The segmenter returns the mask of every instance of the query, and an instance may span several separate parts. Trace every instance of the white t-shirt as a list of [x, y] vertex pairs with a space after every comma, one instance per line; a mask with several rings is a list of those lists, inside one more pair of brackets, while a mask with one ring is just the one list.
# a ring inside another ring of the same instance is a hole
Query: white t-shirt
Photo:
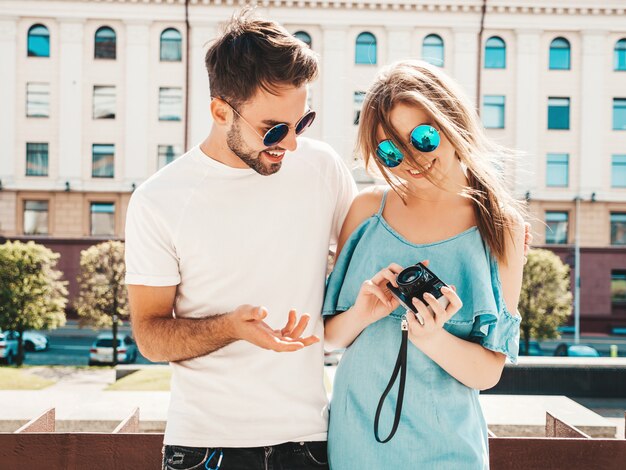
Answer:
[[[304, 335], [315, 334], [323, 340], [322, 306], [329, 245], [334, 244], [356, 191], [355, 183], [339, 156], [325, 143], [299, 137], [297, 151], [285, 154], [281, 170], [272, 176], [261, 176], [251, 169], [234, 169], [211, 159], [196, 147], [151, 177], [134, 192], [128, 208], [126, 228], [126, 284], [161, 286], [178, 285], [174, 311], [177, 317], [198, 318], [232, 311], [241, 304], [264, 305], [269, 311], [266, 321], [271, 328], [284, 328], [290, 308], [312, 316]], [[237, 341], [206, 356], [171, 364], [173, 370], [170, 405], [165, 436], [165, 444], [199, 447], [252, 447], [273, 445], [284, 442], [325, 440], [327, 428], [327, 402], [323, 379], [323, 346], [321, 342], [297, 352], [281, 353], [264, 350], [245, 341]]]

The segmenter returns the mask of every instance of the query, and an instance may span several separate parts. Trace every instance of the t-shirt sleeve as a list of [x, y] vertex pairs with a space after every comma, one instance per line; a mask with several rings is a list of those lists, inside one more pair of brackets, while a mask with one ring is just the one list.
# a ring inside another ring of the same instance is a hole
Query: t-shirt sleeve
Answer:
[[351, 205], [358, 192], [356, 184], [350, 171], [344, 163], [339, 155], [336, 154], [337, 179], [336, 188], [336, 200], [335, 211], [333, 215], [333, 219], [330, 243], [332, 247], [336, 246], [343, 223]]
[[173, 225], [164, 220], [164, 215], [138, 189], [131, 198], [127, 212], [125, 235], [126, 284], [154, 286], [168, 286], [177, 285], [181, 282], [178, 259], [172, 237]]

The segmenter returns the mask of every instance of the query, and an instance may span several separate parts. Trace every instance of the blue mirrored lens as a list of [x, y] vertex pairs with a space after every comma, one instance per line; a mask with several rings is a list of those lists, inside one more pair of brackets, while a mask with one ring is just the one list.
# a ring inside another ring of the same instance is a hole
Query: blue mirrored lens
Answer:
[[411, 133], [411, 142], [414, 147], [421, 152], [431, 152], [438, 148], [440, 141], [440, 136], [438, 131], [433, 127], [429, 125], [418, 125]]
[[265, 146], [269, 147], [275, 145], [285, 138], [290, 128], [285, 124], [281, 123], [271, 128], [265, 135], [263, 141]]
[[380, 142], [376, 150], [376, 153], [378, 157], [384, 165], [390, 168], [400, 165], [403, 159], [403, 154], [395, 145], [391, 140], [385, 140]]

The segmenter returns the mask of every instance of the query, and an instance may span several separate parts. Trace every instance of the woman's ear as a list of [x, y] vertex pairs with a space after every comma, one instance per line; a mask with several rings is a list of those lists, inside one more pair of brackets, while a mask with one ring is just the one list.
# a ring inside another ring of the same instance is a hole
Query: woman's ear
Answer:
[[211, 114], [213, 119], [216, 124], [222, 126], [226, 125], [230, 122], [231, 110], [229, 106], [223, 101], [220, 99], [216, 98], [211, 100], [210, 107]]

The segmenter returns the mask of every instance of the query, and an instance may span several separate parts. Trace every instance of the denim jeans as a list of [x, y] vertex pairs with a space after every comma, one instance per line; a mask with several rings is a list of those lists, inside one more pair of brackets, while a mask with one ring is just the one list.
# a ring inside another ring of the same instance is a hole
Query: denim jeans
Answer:
[[272, 446], [249, 448], [202, 448], [167, 445], [163, 447], [163, 461], [162, 470], [313, 470], [324, 469], [328, 470], [327, 445], [325, 441], [317, 442], [290, 442]]

